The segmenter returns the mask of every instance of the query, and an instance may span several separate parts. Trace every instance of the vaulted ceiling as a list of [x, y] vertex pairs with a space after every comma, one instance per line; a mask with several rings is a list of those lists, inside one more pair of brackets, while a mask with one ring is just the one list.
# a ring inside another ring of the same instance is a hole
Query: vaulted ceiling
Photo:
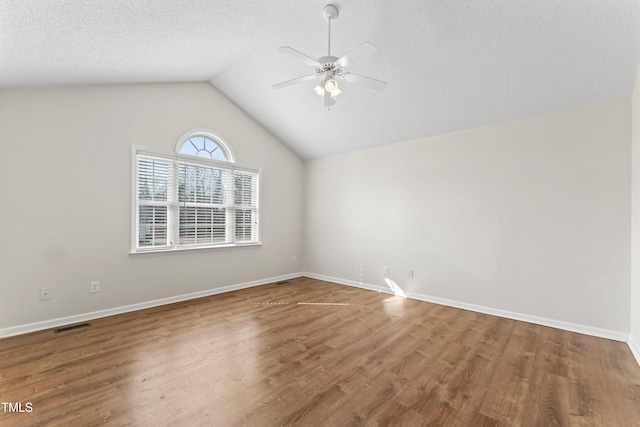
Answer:
[[459, 130], [630, 96], [633, 90], [640, 57], [640, 3], [636, 0], [394, 0], [334, 0], [340, 15], [332, 24], [331, 54], [339, 57], [365, 40], [377, 45], [378, 53], [350, 62], [350, 71], [390, 82], [382, 93], [345, 82], [334, 106], [328, 110], [313, 90], [313, 81], [275, 91], [270, 85], [314, 72], [311, 67], [277, 51], [279, 46], [290, 46], [316, 59], [327, 54], [327, 23], [321, 12], [328, 0], [223, 1], [219, 0], [0, 0], [0, 87], [208, 81], [303, 158], [314, 158]]

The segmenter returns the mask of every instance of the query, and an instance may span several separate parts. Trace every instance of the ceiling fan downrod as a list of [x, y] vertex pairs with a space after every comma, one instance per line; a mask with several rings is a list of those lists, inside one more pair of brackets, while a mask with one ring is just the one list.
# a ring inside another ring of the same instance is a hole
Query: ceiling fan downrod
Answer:
[[338, 15], [338, 9], [334, 5], [328, 4], [323, 9], [323, 15], [328, 22], [328, 51], [327, 56], [331, 56], [331, 21], [337, 19]]

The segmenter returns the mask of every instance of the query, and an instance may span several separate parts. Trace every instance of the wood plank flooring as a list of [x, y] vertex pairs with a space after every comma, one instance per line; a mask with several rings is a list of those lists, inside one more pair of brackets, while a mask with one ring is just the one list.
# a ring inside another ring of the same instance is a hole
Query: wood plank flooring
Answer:
[[33, 405], [31, 412], [5, 412], [0, 405], [0, 426], [305, 426], [640, 426], [640, 370], [626, 344], [301, 277], [282, 284], [272, 284], [92, 321], [90, 327], [56, 334], [45, 331], [0, 340], [0, 401]]

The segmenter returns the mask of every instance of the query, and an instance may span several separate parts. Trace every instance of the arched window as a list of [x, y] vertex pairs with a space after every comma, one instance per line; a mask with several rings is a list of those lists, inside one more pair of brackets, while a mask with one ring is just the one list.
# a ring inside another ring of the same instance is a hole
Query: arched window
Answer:
[[186, 133], [176, 144], [174, 154], [141, 147], [133, 147], [135, 159], [134, 171], [135, 183], [135, 200], [132, 231], [132, 253], [158, 251], [260, 244], [260, 171], [236, 165], [234, 153], [221, 137], [209, 131], [199, 130]]
[[224, 143], [222, 138], [209, 131], [203, 130], [195, 130], [184, 134], [178, 141], [176, 148], [177, 153], [195, 156], [220, 161], [235, 162], [234, 156], [228, 145]]

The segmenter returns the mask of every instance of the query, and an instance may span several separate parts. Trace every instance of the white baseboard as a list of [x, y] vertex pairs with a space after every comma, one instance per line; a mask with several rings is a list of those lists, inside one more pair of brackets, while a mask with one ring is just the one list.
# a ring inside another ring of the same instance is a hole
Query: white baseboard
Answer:
[[[355, 281], [306, 272], [301, 272], [248, 282], [160, 299], [97, 311], [5, 328], [0, 329], [0, 338], [8, 337], [57, 327], [135, 311], [238, 290], [295, 278], [302, 276], [388, 294], [394, 294], [389, 288]], [[566, 322], [517, 313], [445, 299], [414, 293], [407, 293], [406, 297], [418, 300], [521, 321], [618, 341], [626, 342], [640, 366], [640, 346], [628, 334]]]
[[[583, 334], [624, 342], [629, 342], [629, 334], [583, 325], [513, 312], [435, 297], [414, 293], [406, 293], [405, 296], [409, 298], [437, 304], [491, 315], [530, 323]], [[365, 283], [306, 272], [304, 276], [317, 279], [384, 293], [393, 294], [390, 288]], [[636, 354], [635, 352], [636, 360], [640, 360]]]
[[62, 326], [130, 312], [174, 303], [228, 292], [252, 287], [281, 281], [295, 278], [303, 276], [303, 273], [294, 273], [292, 274], [279, 276], [212, 289], [160, 299], [118, 307], [70, 316], [44, 321], [37, 322], [0, 329], [0, 338], [3, 338]]
[[632, 338], [634, 337], [629, 336], [627, 343], [639, 366], [640, 366], [640, 345]]

